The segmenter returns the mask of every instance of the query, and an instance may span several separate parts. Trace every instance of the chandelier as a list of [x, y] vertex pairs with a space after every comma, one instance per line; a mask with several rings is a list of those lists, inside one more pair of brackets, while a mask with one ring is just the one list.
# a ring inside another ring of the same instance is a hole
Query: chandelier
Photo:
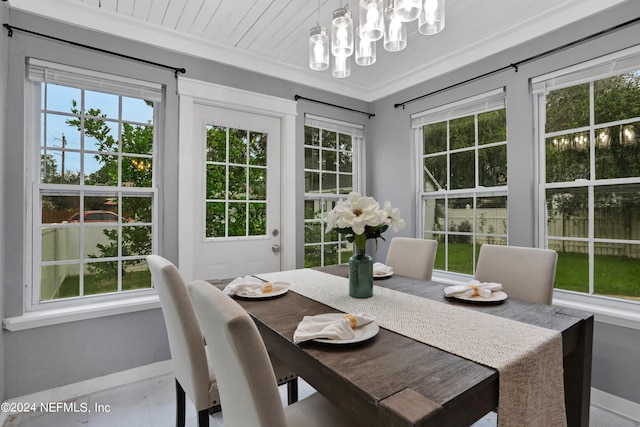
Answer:
[[[351, 57], [355, 56], [356, 65], [367, 66], [376, 63], [376, 41], [383, 40], [383, 49], [392, 52], [402, 51], [407, 45], [406, 23], [418, 20], [418, 31], [425, 35], [432, 35], [441, 31], [445, 26], [444, 0], [359, 0], [358, 13], [358, 20], [355, 24], [348, 4], [333, 11], [330, 38], [326, 28], [318, 24], [311, 29], [309, 40], [309, 68], [315, 71], [322, 71], [329, 68], [329, 57], [333, 56], [332, 67], [332, 75], [337, 78], [348, 78], [351, 73]], [[317, 13], [321, 13], [319, 4]]]

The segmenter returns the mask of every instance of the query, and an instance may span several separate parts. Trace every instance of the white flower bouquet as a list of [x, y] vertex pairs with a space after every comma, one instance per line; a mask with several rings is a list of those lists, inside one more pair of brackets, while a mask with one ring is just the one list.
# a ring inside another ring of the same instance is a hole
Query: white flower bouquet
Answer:
[[326, 233], [334, 229], [339, 233], [345, 234], [348, 241], [353, 243], [364, 253], [367, 239], [372, 239], [383, 238], [382, 234], [390, 227], [396, 232], [407, 224], [400, 216], [400, 209], [392, 207], [390, 202], [386, 201], [381, 208], [378, 202], [372, 197], [361, 196], [358, 192], [351, 192], [346, 200], [341, 198], [326, 216]]

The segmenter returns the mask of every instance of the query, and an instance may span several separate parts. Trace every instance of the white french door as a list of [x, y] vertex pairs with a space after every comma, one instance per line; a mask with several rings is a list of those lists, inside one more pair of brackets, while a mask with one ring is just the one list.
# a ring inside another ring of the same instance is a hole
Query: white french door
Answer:
[[[181, 117], [179, 174], [179, 267], [186, 280], [226, 278], [273, 271], [295, 267], [294, 224], [282, 218], [283, 207], [292, 202], [283, 200], [283, 193], [296, 194], [288, 189], [295, 184], [282, 181], [295, 181], [282, 177], [287, 156], [283, 156], [283, 145], [294, 134], [292, 116], [272, 113], [264, 109], [249, 108], [192, 98], [184, 99], [181, 92]], [[221, 87], [213, 86], [217, 94]], [[291, 111], [290, 101], [285, 101]], [[253, 96], [252, 107], [256, 104]]]

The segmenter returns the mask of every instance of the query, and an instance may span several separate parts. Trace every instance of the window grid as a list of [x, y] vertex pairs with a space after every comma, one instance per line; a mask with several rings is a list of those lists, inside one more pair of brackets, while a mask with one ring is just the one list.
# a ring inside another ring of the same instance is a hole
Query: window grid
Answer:
[[[585, 294], [636, 300], [640, 299], [640, 290], [623, 285], [634, 281], [629, 274], [636, 278], [638, 273], [628, 273], [640, 267], [640, 230], [633, 225], [640, 220], [636, 214], [640, 197], [640, 171], [631, 164], [637, 163], [640, 141], [637, 134], [640, 130], [640, 69], [629, 73], [601, 78], [597, 75], [576, 85], [569, 85], [544, 93], [539, 93], [538, 107], [541, 112], [540, 175], [542, 184], [541, 207], [546, 222], [541, 228], [541, 234], [546, 246], [559, 252], [559, 258], [556, 279], [556, 288]], [[563, 114], [562, 110], [554, 110], [554, 96], [569, 96], [580, 90], [579, 86], [587, 86], [588, 123], [568, 123], [564, 128], [558, 129], [557, 120]], [[610, 109], [620, 115], [615, 121], [608, 117], [599, 121], [595, 103], [599, 102], [596, 86], [617, 81], [622, 82], [620, 87], [608, 87], [609, 93], [618, 90], [619, 104], [624, 104], [626, 109]], [[575, 164], [587, 166], [582, 170], [569, 170], [562, 175], [564, 169], [559, 156], [567, 158]], [[588, 153], [588, 162], [584, 160], [584, 155], [579, 153]], [[628, 215], [627, 225], [622, 224]]]
[[[438, 240], [439, 244], [435, 264], [435, 269], [473, 275], [480, 245], [484, 243], [507, 244], [506, 128], [505, 109], [493, 109], [486, 111], [482, 110], [469, 115], [425, 124], [416, 128], [419, 156], [420, 199], [419, 216], [422, 220], [422, 238]], [[480, 124], [487, 120], [488, 114], [498, 115], [497, 128], [502, 137], [486, 140], [487, 136], [479, 134]], [[465, 123], [473, 122], [472, 140], [456, 147], [453, 140], [457, 123]], [[489, 150], [501, 150], [502, 163], [492, 164], [485, 159], [492, 157]], [[456, 165], [456, 156], [466, 156], [473, 158], [473, 165]], [[473, 173], [460, 182], [453, 182], [456, 173], [468, 171], [471, 167]], [[481, 173], [482, 165], [493, 171], [493, 177]], [[444, 129], [443, 137], [438, 138], [438, 129]]]
[[[33, 187], [33, 221], [34, 233], [32, 284], [27, 309], [37, 309], [54, 304], [60, 306], [77, 304], [78, 299], [88, 297], [106, 299], [119, 298], [122, 294], [152, 288], [145, 257], [152, 252], [155, 245], [156, 190], [153, 185], [154, 141], [153, 122], [158, 103], [111, 93], [93, 91], [42, 81], [33, 84], [33, 107], [37, 109], [39, 137], [33, 144], [39, 148], [33, 155], [39, 165]], [[93, 105], [89, 106], [87, 98], [90, 94]]]
[[337, 131], [306, 125], [305, 130], [305, 221], [305, 267], [311, 267], [347, 263], [353, 251], [351, 243], [347, 242], [343, 235], [333, 231], [328, 234], [324, 232], [324, 219], [326, 215], [340, 198], [345, 198], [350, 192], [355, 190], [357, 170], [356, 161], [357, 157], [356, 152], [360, 143], [360, 138]]

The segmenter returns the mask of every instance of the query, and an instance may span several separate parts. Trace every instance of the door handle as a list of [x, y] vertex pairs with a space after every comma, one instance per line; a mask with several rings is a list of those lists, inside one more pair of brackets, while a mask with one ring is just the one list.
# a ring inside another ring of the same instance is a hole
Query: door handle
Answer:
[[274, 244], [271, 248], [274, 253], [278, 253], [280, 250], [280, 246], [278, 244]]

